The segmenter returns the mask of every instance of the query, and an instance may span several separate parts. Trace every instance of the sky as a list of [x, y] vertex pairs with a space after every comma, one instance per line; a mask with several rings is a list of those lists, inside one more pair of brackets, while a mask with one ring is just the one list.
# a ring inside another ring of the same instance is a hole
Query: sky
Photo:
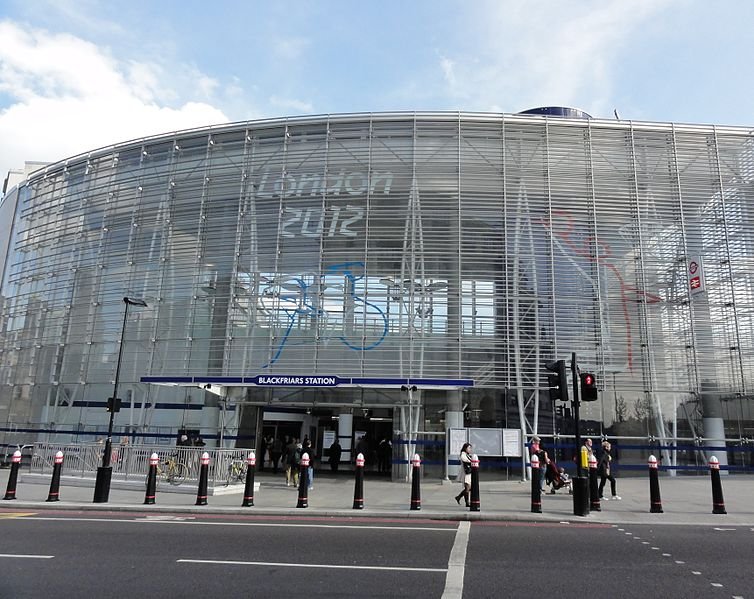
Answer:
[[457, 111], [511, 113], [539, 106], [572, 106], [597, 117], [629, 120], [753, 126], [754, 2], [731, 0], [453, 0], [201, 0], [0, 0], [0, 178], [26, 161], [58, 161], [72, 155], [147, 135], [220, 123], [297, 115], [389, 111]]

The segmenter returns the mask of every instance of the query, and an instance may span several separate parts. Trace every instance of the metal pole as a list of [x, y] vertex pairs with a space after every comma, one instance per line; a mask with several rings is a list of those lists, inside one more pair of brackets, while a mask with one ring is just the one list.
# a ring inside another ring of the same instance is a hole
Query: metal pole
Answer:
[[112, 436], [115, 412], [117, 401], [117, 395], [124, 343], [124, 339], [130, 302], [129, 303], [128, 298], [123, 298], [125, 305], [120, 344], [114, 382], [113, 396], [113, 401], [109, 417], [108, 434], [105, 445], [102, 466], [106, 468], [110, 466], [111, 460]]
[[119, 350], [115, 375], [113, 395], [112, 399], [109, 403], [110, 411], [108, 429], [108, 434], [104, 449], [102, 460], [102, 466], [97, 469], [97, 474], [95, 482], [94, 499], [94, 503], [107, 503], [109, 498], [109, 494], [112, 471], [111, 465], [112, 443], [112, 433], [113, 429], [115, 412], [118, 407], [117, 397], [120, 372], [125, 339], [125, 335], [129, 306], [134, 305], [145, 307], [148, 305], [142, 300], [124, 297], [123, 301], [125, 305]]
[[583, 471], [581, 465], [580, 453], [581, 445], [580, 422], [580, 414], [579, 409], [580, 405], [579, 384], [579, 380], [577, 362], [577, 356], [575, 352], [572, 353], [571, 367], [573, 388], [573, 400], [572, 402], [574, 411], [575, 431], [576, 455], [576, 477], [583, 477]]

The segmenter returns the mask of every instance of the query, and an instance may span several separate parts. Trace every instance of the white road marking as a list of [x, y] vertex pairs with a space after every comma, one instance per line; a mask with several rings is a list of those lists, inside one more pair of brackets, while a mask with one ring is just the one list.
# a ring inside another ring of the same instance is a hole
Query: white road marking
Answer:
[[459, 523], [452, 549], [451, 549], [446, 577], [446, 581], [442, 599], [461, 599], [463, 594], [466, 555], [470, 532], [470, 522], [463, 521]]
[[371, 566], [340, 565], [332, 564], [309, 564], [247, 561], [223, 560], [183, 559], [177, 559], [177, 563], [217, 564], [224, 565], [240, 565], [263, 566], [285, 567], [308, 568], [333, 569], [374, 570], [402, 571], [417, 572], [424, 572], [443, 573], [448, 571], [444, 568], [417, 568], [405, 567]]
[[51, 559], [56, 556], [50, 555], [39, 555], [17, 554], [0, 554], [0, 558], [18, 558], [41, 559]]
[[659, 547], [656, 547], [654, 546], [650, 548], [653, 550], [659, 550]]
[[651, 544], [647, 541], [642, 541], [642, 544], [647, 545]]
[[681, 565], [685, 564], [685, 561], [677, 560], [675, 560], [675, 563]]
[[728, 528], [714, 527], [713, 530], [720, 531], [734, 531], [737, 529], [733, 528]]
[[158, 514], [156, 515], [148, 515], [143, 518], [136, 518], [133, 520], [142, 521], [177, 521], [196, 520], [196, 518], [188, 516], [187, 517], [167, 515], [162, 515]]
[[669, 553], [663, 553], [662, 556], [665, 557], [671, 557], [671, 554]]
[[719, 583], [711, 583], [710, 582], [711, 586], [719, 588], [723, 587], [723, 584]]
[[691, 571], [692, 574], [697, 575], [701, 575], [701, 572], [699, 571]]
[[139, 519], [82, 518], [50, 517], [32, 517], [23, 519], [19, 521], [67, 521], [90, 522], [107, 522], [149, 524], [167, 524], [213, 526], [273, 527], [278, 528], [286, 527], [297, 528], [322, 528], [345, 529], [389, 530], [414, 531], [432, 531], [455, 532], [456, 529], [449, 527], [412, 527], [390, 526], [377, 526], [371, 525], [367, 526], [351, 525], [299, 523], [246, 522], [225, 522], [203, 521], [168, 520], [157, 519], [153, 520]]

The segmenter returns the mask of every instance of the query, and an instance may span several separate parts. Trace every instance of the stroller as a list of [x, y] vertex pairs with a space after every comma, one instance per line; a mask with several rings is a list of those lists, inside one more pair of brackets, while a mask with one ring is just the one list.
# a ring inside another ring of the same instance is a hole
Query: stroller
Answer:
[[567, 487], [569, 494], [572, 494], [572, 482], [569, 475], [563, 469], [558, 467], [554, 460], [550, 460], [546, 467], [545, 478], [546, 484], [551, 485], [550, 493], [555, 494], [557, 490]]

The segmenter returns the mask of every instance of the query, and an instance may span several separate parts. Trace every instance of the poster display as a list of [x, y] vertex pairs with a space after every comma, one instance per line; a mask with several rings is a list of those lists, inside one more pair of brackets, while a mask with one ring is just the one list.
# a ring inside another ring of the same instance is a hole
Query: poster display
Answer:
[[483, 428], [452, 428], [447, 431], [447, 442], [448, 456], [458, 456], [464, 443], [468, 442], [472, 444], [473, 450], [478, 456], [521, 457], [522, 453], [521, 438], [521, 431], [517, 429]]

